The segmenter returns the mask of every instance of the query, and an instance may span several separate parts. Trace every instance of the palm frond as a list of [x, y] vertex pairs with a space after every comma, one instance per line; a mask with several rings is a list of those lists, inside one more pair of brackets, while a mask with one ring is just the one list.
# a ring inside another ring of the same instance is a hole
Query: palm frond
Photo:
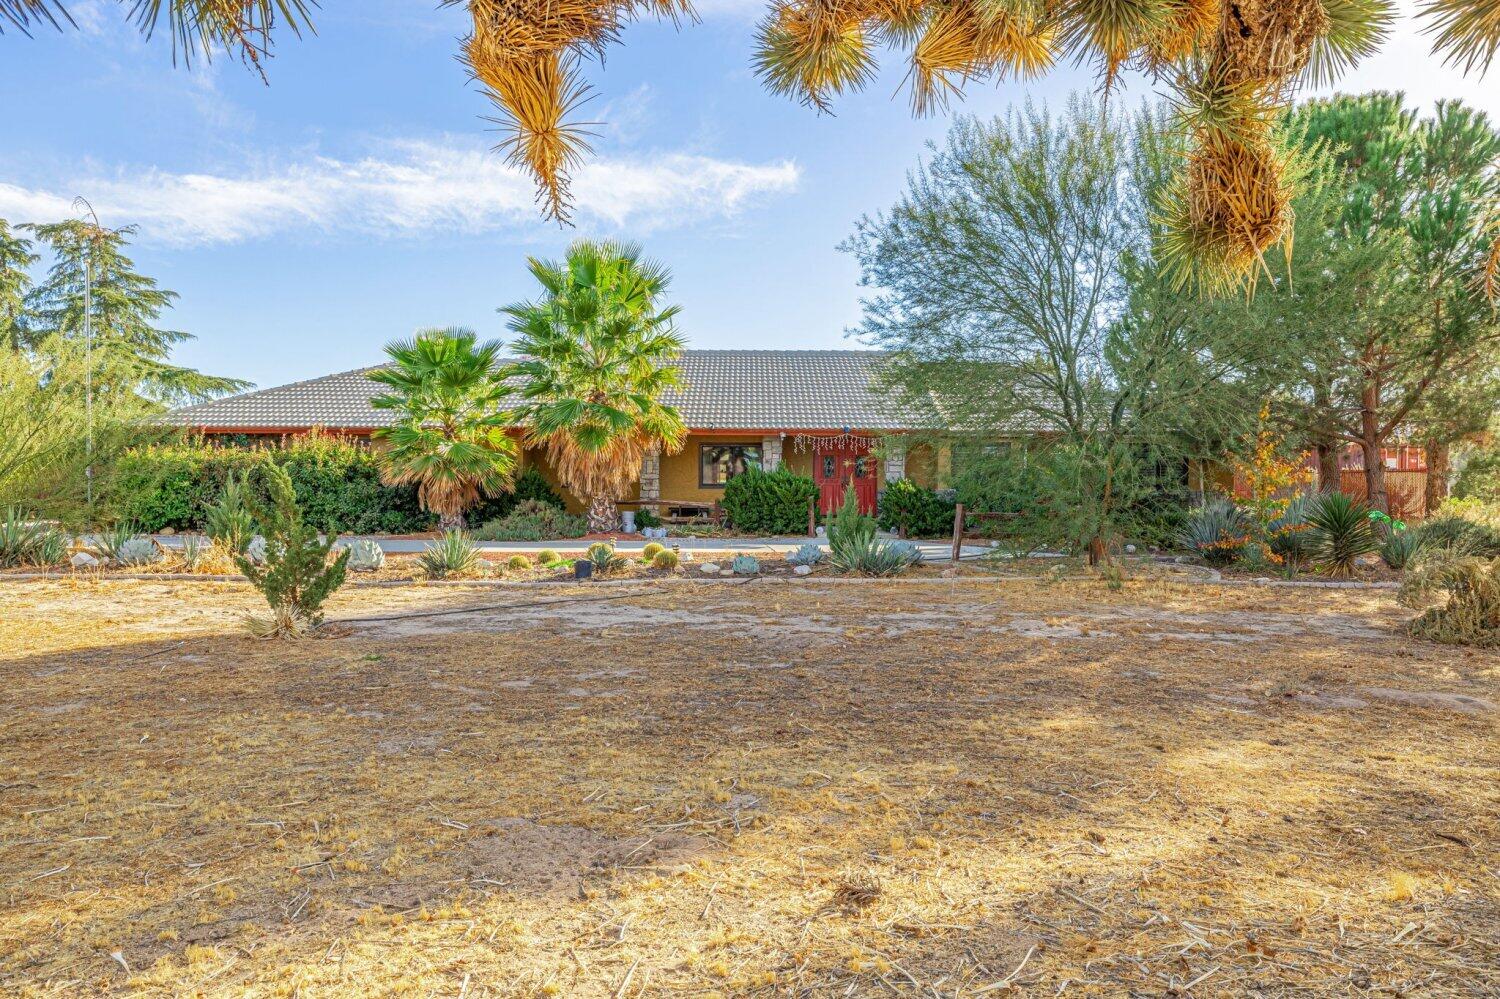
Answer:
[[1379, 49], [1387, 39], [1394, 14], [1392, 4], [1387, 0], [1322, 0], [1329, 24], [1326, 32], [1314, 44], [1305, 75], [1309, 82], [1316, 86], [1330, 86], [1347, 70]]
[[1466, 73], [1477, 68], [1485, 74], [1500, 44], [1500, 0], [1428, 0], [1419, 16], [1431, 22], [1426, 32], [1434, 35], [1434, 53], [1445, 53], [1445, 63], [1461, 65]]
[[61, 28], [63, 23], [73, 27], [73, 20], [60, 0], [0, 0], [0, 34], [4, 33], [4, 22], [8, 22], [25, 34], [29, 35], [31, 25], [44, 23], [55, 28]]
[[865, 10], [851, 0], [781, 0], [759, 26], [756, 52], [752, 60], [757, 74], [773, 93], [793, 96], [820, 110], [828, 110], [833, 96], [862, 88], [874, 75], [875, 63], [863, 22]]
[[172, 39], [174, 58], [180, 52], [184, 62], [190, 62], [195, 50], [210, 58], [215, 49], [222, 49], [241, 58], [258, 69], [270, 50], [273, 32], [280, 26], [298, 36], [313, 29], [309, 11], [317, 6], [316, 0], [134, 0], [129, 15], [143, 33], [150, 38], [165, 19]]

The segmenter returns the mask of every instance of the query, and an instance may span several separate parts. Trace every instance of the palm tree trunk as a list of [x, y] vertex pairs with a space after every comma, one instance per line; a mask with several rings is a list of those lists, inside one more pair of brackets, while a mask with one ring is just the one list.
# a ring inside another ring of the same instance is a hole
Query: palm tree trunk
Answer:
[[613, 498], [605, 494], [597, 494], [590, 498], [587, 515], [588, 523], [588, 528], [591, 533], [611, 533], [618, 529], [619, 520], [616, 502]]
[[461, 531], [465, 529], [466, 523], [463, 513], [455, 513], [453, 514], [440, 514], [439, 521], [439, 529], [445, 532], [453, 530], [456, 531]]

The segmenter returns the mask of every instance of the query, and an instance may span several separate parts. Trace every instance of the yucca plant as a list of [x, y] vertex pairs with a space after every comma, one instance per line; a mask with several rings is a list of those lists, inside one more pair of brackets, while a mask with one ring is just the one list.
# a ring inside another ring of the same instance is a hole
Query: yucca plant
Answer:
[[1405, 569], [1413, 560], [1421, 550], [1422, 544], [1420, 535], [1410, 530], [1392, 528], [1380, 541], [1378, 551], [1383, 561], [1388, 567], [1398, 570]]
[[589, 546], [586, 552], [586, 557], [594, 566], [594, 574], [605, 575], [623, 568], [628, 562], [625, 558], [617, 554], [614, 545], [607, 542], [595, 542]]
[[852, 482], [838, 511], [828, 519], [829, 564], [840, 572], [882, 577], [896, 575], [921, 559], [917, 547], [907, 542], [883, 539], [878, 536], [876, 519], [861, 513]]
[[1359, 559], [1377, 551], [1380, 545], [1370, 526], [1368, 506], [1340, 492], [1328, 492], [1320, 495], [1313, 503], [1307, 515], [1307, 522], [1313, 532], [1312, 549], [1315, 562], [1327, 574], [1336, 578], [1347, 578], [1354, 573]]
[[0, 567], [13, 567], [30, 563], [44, 528], [19, 507], [9, 507], [0, 521]]
[[454, 575], [468, 574], [477, 568], [480, 556], [479, 550], [471, 537], [465, 532], [458, 530], [447, 530], [440, 539], [425, 548], [417, 559], [424, 573], [428, 578], [439, 579]]
[[237, 478], [232, 472], [228, 475], [218, 498], [206, 511], [204, 525], [205, 532], [209, 538], [223, 545], [236, 555], [245, 551], [255, 533], [255, 525], [246, 503], [246, 490], [243, 476]]

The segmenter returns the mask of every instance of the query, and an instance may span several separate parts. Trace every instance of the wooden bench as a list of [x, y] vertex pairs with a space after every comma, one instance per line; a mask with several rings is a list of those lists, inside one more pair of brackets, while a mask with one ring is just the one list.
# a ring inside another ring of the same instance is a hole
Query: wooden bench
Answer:
[[639, 508], [650, 506], [656, 508], [664, 522], [681, 524], [706, 522], [718, 524], [723, 522], [725, 516], [722, 507], [717, 501], [660, 499], [652, 501], [622, 501], [621, 506]]

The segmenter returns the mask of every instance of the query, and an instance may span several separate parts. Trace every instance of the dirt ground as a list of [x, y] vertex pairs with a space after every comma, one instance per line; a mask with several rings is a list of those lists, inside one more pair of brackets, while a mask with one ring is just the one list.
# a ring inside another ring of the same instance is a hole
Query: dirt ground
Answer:
[[241, 638], [237, 619], [258, 600], [243, 584], [72, 579], [0, 585], [0, 995], [635, 996], [1500, 995], [1500, 656], [1409, 640], [1390, 592], [1128, 583], [950, 580], [904, 583], [642, 581], [640, 586], [505, 590], [437, 586], [346, 590], [329, 604], [333, 638], [284, 645]]

